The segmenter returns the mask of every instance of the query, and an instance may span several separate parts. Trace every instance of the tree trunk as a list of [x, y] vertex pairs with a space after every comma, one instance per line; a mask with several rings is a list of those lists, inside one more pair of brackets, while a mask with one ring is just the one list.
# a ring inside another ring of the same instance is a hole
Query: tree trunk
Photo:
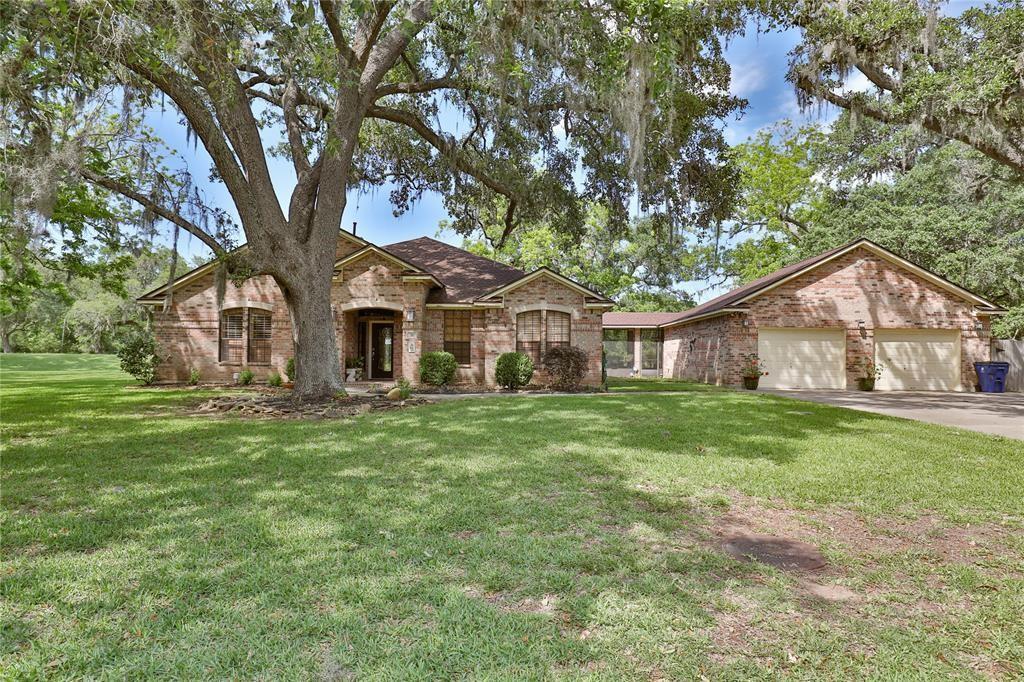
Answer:
[[13, 351], [12, 343], [11, 338], [11, 334], [5, 329], [0, 329], [0, 346], [2, 346], [2, 353], [12, 353]]
[[286, 282], [281, 276], [276, 278], [289, 308], [295, 352], [295, 381], [294, 395], [301, 400], [323, 400], [328, 399], [343, 389], [342, 378], [330, 299], [331, 278], [320, 274], [313, 268], [304, 268], [299, 272], [291, 271]]

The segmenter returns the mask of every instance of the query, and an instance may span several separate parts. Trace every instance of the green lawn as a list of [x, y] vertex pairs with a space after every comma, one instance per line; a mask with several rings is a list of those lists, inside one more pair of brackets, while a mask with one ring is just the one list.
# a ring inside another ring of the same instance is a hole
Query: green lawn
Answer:
[[[2, 567], [0, 571], [0, 670], [3, 678], [87, 678], [437, 679], [446, 678], [691, 679], [1014, 678], [1024, 675], [1024, 457], [1019, 442], [759, 394], [680, 387], [678, 392], [457, 400], [344, 421], [280, 422], [187, 416], [181, 408], [198, 400], [197, 391], [131, 388], [110, 357], [2, 356]], [[819, 576], [799, 576], [729, 558], [720, 550], [721, 536], [735, 528], [782, 533], [820, 545], [832, 566]], [[825, 600], [820, 588], [846, 588]]]
[[654, 377], [607, 377], [607, 383], [610, 392], [617, 393], [677, 391], [698, 392], [724, 391], [728, 389], [707, 384], [677, 379]]

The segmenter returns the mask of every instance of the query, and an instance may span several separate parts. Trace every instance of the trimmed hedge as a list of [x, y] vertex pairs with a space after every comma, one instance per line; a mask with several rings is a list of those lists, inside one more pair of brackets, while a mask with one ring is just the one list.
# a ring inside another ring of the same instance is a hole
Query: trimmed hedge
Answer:
[[543, 365], [551, 380], [551, 385], [560, 390], [573, 390], [577, 389], [588, 370], [588, 357], [585, 351], [575, 346], [557, 346], [547, 350], [544, 356]]
[[419, 363], [420, 380], [424, 383], [437, 386], [450, 384], [454, 378], [457, 367], [457, 362], [453, 354], [443, 351], [422, 353]]
[[533, 362], [529, 356], [518, 352], [506, 352], [499, 356], [496, 363], [495, 372], [496, 382], [501, 386], [512, 390], [528, 385], [532, 377], [534, 370]]

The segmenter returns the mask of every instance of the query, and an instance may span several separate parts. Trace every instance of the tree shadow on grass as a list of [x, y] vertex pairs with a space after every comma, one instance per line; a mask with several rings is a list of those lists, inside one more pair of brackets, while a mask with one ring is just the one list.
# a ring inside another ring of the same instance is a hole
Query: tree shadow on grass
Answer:
[[[729, 582], [773, 573], [731, 560], [702, 543], [717, 512], [699, 499], [705, 489], [768, 476], [778, 483], [803, 466], [819, 440], [865, 437], [882, 417], [821, 407], [795, 416], [788, 401], [746, 396], [584, 396], [566, 399], [459, 401], [345, 421], [308, 422], [120, 416], [128, 405], [179, 405], [180, 396], [120, 396], [116, 391], [88, 410], [70, 409], [81, 397], [49, 405], [71, 435], [11, 448], [6, 458], [4, 554], [14, 559], [4, 587], [27, 634], [13, 655], [27, 668], [60, 649], [64, 658], [55, 672], [255, 676], [374, 675], [445, 677], [468, 673], [537, 676], [599, 664], [608, 676], [662, 673], [683, 678], [707, 670], [709, 611]], [[546, 594], [555, 596], [552, 609], [535, 607]]]

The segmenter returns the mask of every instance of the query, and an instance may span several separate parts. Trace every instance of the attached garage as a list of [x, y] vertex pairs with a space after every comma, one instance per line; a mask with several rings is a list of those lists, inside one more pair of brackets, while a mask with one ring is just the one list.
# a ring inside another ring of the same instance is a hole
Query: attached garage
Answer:
[[961, 334], [959, 330], [939, 329], [916, 330], [908, 329], [876, 329], [874, 338], [875, 362], [883, 371], [876, 384], [879, 390], [918, 390], [955, 391], [961, 388], [960, 376], [961, 372], [960, 349]]
[[846, 372], [845, 368], [846, 346], [845, 329], [788, 328], [761, 328], [758, 334], [758, 354], [768, 374], [761, 378], [760, 385], [766, 388], [791, 389], [841, 389], [846, 387]]
[[[1007, 312], [995, 304], [869, 240], [859, 239], [778, 270], [656, 324], [662, 335], [662, 374], [668, 376], [733, 386], [743, 385], [743, 368], [748, 357], [757, 354], [770, 374], [759, 379], [761, 388], [856, 390], [872, 359], [884, 370], [874, 388], [885, 390], [971, 391], [977, 382], [974, 363], [991, 359], [991, 317]], [[613, 326], [623, 326], [617, 315], [647, 315], [651, 313], [606, 313]]]

